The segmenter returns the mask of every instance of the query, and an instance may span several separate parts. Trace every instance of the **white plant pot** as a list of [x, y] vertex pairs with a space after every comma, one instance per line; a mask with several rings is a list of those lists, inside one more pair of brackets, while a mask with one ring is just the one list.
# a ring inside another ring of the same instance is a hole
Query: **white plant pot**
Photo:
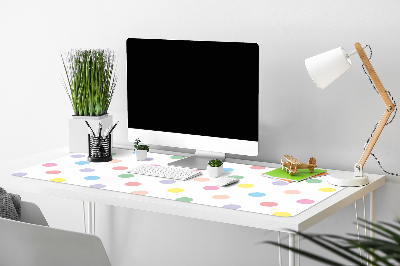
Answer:
[[[100, 121], [102, 125], [102, 132], [104, 132], [108, 127], [113, 125], [113, 119], [112, 115], [107, 114], [102, 116], [73, 116], [69, 121], [69, 152], [74, 153], [88, 153], [88, 127], [84, 120], [86, 120], [89, 124], [95, 133]], [[111, 148], [113, 144], [113, 139], [111, 137]]]
[[146, 159], [147, 157], [147, 150], [135, 150], [135, 154], [136, 154], [137, 161], [142, 161]]
[[209, 165], [208, 164], [207, 169], [209, 177], [219, 177], [223, 172], [223, 165], [222, 165], [218, 167], [212, 167]]

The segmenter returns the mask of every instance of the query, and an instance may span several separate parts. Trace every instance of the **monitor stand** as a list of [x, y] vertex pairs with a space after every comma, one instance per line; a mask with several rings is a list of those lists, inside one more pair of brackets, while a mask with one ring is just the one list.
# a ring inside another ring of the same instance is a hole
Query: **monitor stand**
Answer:
[[208, 161], [214, 159], [218, 159], [222, 161], [222, 163], [225, 159], [225, 153], [221, 153], [204, 151], [196, 150], [195, 154], [193, 156], [169, 163], [168, 166], [170, 166], [186, 168], [194, 169], [203, 170], [207, 169]]

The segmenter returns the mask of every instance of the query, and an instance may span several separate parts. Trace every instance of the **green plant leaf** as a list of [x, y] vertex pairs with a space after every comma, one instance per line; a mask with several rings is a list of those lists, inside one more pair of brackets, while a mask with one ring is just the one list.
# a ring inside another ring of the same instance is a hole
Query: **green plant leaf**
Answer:
[[[400, 226], [382, 222], [381, 224], [366, 221], [362, 219], [358, 219], [369, 225], [373, 226], [374, 228], [367, 227], [367, 229], [374, 232], [384, 238], [382, 239], [378, 239], [367, 236], [352, 234], [348, 234], [350, 237], [345, 237], [329, 234], [317, 235], [291, 231], [314, 243], [351, 262], [357, 265], [365, 265], [360, 262], [367, 262], [371, 265], [388, 265], [386, 266], [397, 265], [400, 261], [400, 236], [397, 231], [400, 231]], [[317, 255], [284, 245], [280, 245], [270, 241], [262, 242], [280, 246], [293, 251], [299, 253], [312, 259], [318, 260], [329, 265], [341, 265], [331, 260], [323, 258]], [[368, 259], [364, 256], [360, 256], [358, 252], [359, 248], [368, 254], [370, 259]], [[397, 219], [397, 223], [400, 224], [400, 220]], [[395, 229], [396, 231], [390, 230]]]
[[116, 86], [118, 76], [115, 70], [116, 60], [115, 53], [109, 49], [105, 50], [85, 50], [73, 49], [61, 56], [68, 83], [68, 88], [66, 82], [62, 82], [72, 105], [75, 115], [101, 115], [106, 114]]

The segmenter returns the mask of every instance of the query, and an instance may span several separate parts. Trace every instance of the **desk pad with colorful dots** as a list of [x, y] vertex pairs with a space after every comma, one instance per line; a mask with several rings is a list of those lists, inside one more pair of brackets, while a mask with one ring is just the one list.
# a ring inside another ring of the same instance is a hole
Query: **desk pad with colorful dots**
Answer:
[[214, 185], [214, 178], [209, 178], [206, 170], [202, 170], [202, 175], [187, 181], [174, 180], [148, 176], [129, 174], [126, 170], [142, 164], [149, 164], [166, 166], [170, 162], [183, 158], [179, 156], [173, 156], [164, 154], [148, 153], [147, 159], [143, 161], [137, 161], [133, 150], [113, 149], [113, 160], [109, 162], [97, 163], [87, 161], [87, 154], [78, 154], [72, 153], [67, 156], [15, 172], [11, 175], [89, 187], [95, 189], [102, 189], [185, 202], [189, 204], [200, 204], [240, 211], [244, 211], [285, 217], [294, 216], [309, 208], [343, 189], [343, 188], [330, 185], [327, 181], [329, 175], [319, 177], [296, 183], [290, 183], [263, 177], [262, 173], [274, 169], [265, 167], [225, 162], [222, 177], [233, 177], [239, 179], [239, 182], [226, 187], [219, 187]]

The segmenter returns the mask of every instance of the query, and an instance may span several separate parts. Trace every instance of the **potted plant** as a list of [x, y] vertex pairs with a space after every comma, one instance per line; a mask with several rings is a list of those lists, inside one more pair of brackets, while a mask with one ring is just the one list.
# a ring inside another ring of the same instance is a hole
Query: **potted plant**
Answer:
[[149, 150], [149, 146], [147, 145], [139, 145], [140, 141], [141, 140], [137, 138], [134, 143], [135, 152], [137, 160], [137, 161], [141, 161], [146, 159], [147, 157], [147, 153]]
[[213, 159], [208, 162], [207, 170], [210, 177], [218, 177], [222, 174], [223, 170], [223, 163], [221, 160], [217, 159]]
[[69, 140], [70, 152], [88, 152], [87, 133], [87, 126], [84, 122], [85, 119], [94, 129], [100, 122], [104, 129], [113, 125], [113, 121], [112, 116], [107, 113], [115, 88], [118, 77], [116, 73], [115, 53], [109, 49], [105, 50], [100, 49], [92, 50], [73, 49], [61, 55], [66, 77], [66, 81], [62, 77], [62, 83], [66, 91], [72, 106], [74, 113], [69, 121]]

